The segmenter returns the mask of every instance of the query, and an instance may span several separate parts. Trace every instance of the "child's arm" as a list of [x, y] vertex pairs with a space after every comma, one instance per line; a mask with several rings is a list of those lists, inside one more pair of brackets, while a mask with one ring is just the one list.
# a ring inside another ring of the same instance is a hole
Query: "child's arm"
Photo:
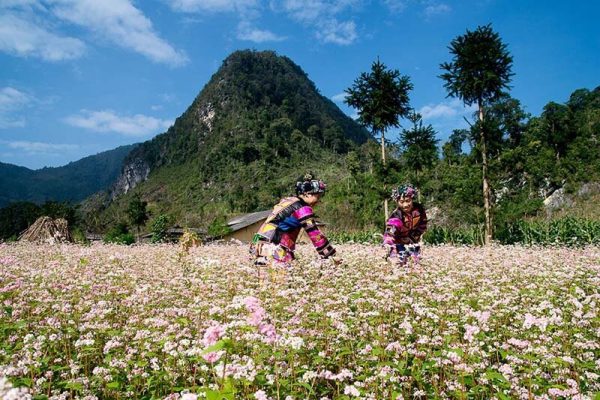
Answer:
[[386, 224], [386, 228], [383, 237], [383, 244], [386, 245], [391, 246], [395, 245], [396, 238], [396, 233], [400, 231], [403, 225], [402, 220], [393, 216], [392, 218], [389, 218]]
[[334, 255], [336, 251], [331, 245], [325, 235], [322, 234], [318, 228], [312, 208], [308, 206], [304, 206], [294, 212], [293, 215], [298, 220], [310, 239], [318, 253], [323, 258], [328, 258]]
[[427, 229], [427, 224], [428, 222], [426, 213], [424, 208], [420, 206], [419, 210], [420, 216], [419, 222], [416, 227], [415, 227], [410, 231], [409, 236], [414, 243], [418, 243], [421, 237]]

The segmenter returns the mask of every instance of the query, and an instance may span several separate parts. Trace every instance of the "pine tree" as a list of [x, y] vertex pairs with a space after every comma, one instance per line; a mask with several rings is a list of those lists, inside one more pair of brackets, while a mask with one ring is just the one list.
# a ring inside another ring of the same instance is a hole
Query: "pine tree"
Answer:
[[474, 31], [467, 30], [465, 34], [457, 37], [450, 43], [449, 50], [453, 57], [451, 62], [442, 63], [441, 68], [447, 72], [439, 76], [445, 81], [444, 85], [448, 92], [448, 96], [460, 98], [466, 106], [476, 104], [478, 108], [478, 126], [480, 137], [479, 142], [482, 160], [482, 167], [483, 195], [485, 214], [485, 243], [490, 244], [492, 237], [491, 199], [491, 190], [488, 173], [488, 152], [487, 147], [488, 141], [485, 120], [485, 109], [489, 103], [499, 98], [504, 94], [503, 89], [507, 89], [512, 76], [512, 58], [498, 33], [494, 32], [490, 25], [480, 26]]

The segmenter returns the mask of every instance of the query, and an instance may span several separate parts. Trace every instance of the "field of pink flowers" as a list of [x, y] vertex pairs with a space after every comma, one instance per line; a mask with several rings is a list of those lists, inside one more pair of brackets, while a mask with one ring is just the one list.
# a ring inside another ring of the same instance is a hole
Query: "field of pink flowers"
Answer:
[[285, 276], [268, 277], [261, 282], [247, 259], [246, 245], [206, 245], [183, 254], [177, 246], [138, 246], [94, 245], [90, 247], [11, 244], [0, 246], [0, 398], [9, 399], [291, 399], [600, 399], [600, 249], [500, 247], [482, 248], [456, 247], [425, 247], [420, 267], [401, 268], [388, 265], [375, 245], [338, 245], [344, 264], [339, 266], [317, 260], [313, 249], [301, 248], [296, 266]]

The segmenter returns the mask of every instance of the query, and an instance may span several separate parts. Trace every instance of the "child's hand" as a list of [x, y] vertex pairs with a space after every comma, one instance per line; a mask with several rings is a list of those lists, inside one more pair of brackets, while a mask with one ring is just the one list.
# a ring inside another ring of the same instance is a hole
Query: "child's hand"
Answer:
[[387, 260], [390, 256], [393, 251], [394, 247], [393, 245], [384, 244], [384, 248], [385, 252], [382, 258], [385, 260]]
[[330, 257], [330, 258], [336, 266], [341, 265], [343, 261], [341, 258], [334, 256]]

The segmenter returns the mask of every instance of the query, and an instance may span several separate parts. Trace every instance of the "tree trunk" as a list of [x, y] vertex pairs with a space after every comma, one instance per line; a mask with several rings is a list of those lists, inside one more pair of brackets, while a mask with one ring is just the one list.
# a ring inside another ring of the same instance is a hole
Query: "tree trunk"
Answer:
[[[385, 148], [385, 141], [384, 132], [382, 129], [381, 134], [381, 146], [382, 160], [382, 164], [385, 168], [386, 163]], [[384, 200], [384, 218], [386, 222], [389, 214], [388, 209], [388, 201], [387, 196]], [[385, 183], [384, 184], [384, 192], [388, 191], [387, 190]]]
[[491, 245], [492, 235], [491, 201], [491, 191], [489, 182], [488, 169], [487, 146], [484, 128], [484, 116], [483, 105], [481, 101], [478, 101], [480, 128], [480, 134], [482, 158], [482, 170], [484, 210], [485, 218], [485, 222], [484, 245]]

